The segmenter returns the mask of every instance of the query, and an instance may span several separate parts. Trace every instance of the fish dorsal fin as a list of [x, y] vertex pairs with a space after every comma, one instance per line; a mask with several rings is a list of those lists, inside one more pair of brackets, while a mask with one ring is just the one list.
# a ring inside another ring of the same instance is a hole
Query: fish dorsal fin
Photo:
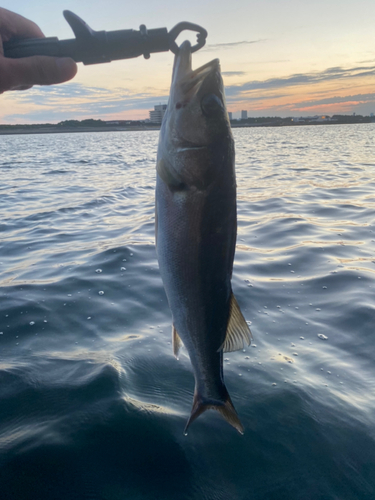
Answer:
[[250, 345], [252, 339], [252, 335], [249, 327], [246, 322], [235, 297], [232, 291], [230, 302], [229, 318], [228, 322], [225, 340], [219, 350], [223, 350], [223, 352], [230, 352], [243, 349], [244, 344]]
[[179, 355], [180, 350], [183, 345], [183, 343], [173, 323], [172, 328], [172, 341], [173, 353], [177, 360]]

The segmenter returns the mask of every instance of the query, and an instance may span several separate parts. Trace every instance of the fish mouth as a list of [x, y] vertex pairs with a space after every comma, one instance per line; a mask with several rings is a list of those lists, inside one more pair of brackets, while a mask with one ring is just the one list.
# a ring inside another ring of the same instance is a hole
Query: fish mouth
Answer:
[[[191, 45], [189, 41], [185, 41], [180, 47], [178, 54], [176, 56], [174, 66], [172, 83], [172, 87], [178, 87], [183, 96], [188, 99], [197, 93], [205, 81], [212, 79], [213, 83], [217, 81], [215, 75], [220, 74], [220, 64], [219, 59], [215, 59], [192, 71], [191, 56]], [[216, 89], [212, 89], [213, 92]]]

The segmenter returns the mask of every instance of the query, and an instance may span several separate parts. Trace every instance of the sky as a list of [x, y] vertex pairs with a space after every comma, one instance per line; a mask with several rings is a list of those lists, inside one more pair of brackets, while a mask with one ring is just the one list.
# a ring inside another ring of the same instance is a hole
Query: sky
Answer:
[[[139, 24], [145, 24], [148, 29], [165, 27], [169, 30], [181, 21], [190, 21], [203, 26], [208, 32], [207, 45], [193, 56], [193, 67], [197, 67], [215, 58], [219, 58], [226, 90], [227, 108], [238, 118], [241, 110], [248, 110], [248, 116], [301, 116], [375, 113], [375, 0], [188, 0], [140, 0], [133, 2], [122, 0], [17, 0], [0, 0], [0, 6], [18, 13], [36, 22], [47, 36], [57, 36], [60, 40], [74, 37], [62, 14], [63, 9], [71, 10], [85, 20], [95, 30], [139, 29]], [[167, 103], [174, 55], [169, 52], [150, 55], [150, 59], [138, 58], [90, 66], [80, 64], [77, 76], [69, 83], [48, 87], [35, 87], [27, 91], [8, 92], [0, 96], [0, 124], [33, 123], [56, 123], [64, 120], [92, 118], [107, 120], [147, 119], [155, 104]], [[194, 43], [194, 35], [187, 37]]]

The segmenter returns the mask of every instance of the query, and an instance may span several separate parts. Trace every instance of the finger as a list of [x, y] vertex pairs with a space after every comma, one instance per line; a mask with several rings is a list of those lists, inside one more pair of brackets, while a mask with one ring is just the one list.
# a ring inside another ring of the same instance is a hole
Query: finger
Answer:
[[77, 74], [77, 65], [71, 58], [56, 58], [44, 56], [33, 56], [31, 57], [17, 59], [5, 58], [0, 58], [0, 91], [15, 89], [23, 86], [42, 85], [48, 85], [60, 83], [70, 80]]
[[0, 30], [3, 41], [7, 41], [14, 37], [21, 38], [37, 38], [44, 37], [43, 33], [37, 25], [33, 22], [27, 19], [22, 16], [2, 8], [0, 8]]

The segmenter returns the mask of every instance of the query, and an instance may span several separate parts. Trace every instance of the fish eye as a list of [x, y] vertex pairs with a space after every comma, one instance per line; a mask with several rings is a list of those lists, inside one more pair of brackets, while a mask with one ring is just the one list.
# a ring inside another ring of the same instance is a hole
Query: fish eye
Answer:
[[208, 116], [212, 116], [217, 114], [223, 111], [224, 107], [223, 104], [219, 98], [214, 94], [208, 94], [203, 97], [201, 101], [201, 107], [204, 114]]

